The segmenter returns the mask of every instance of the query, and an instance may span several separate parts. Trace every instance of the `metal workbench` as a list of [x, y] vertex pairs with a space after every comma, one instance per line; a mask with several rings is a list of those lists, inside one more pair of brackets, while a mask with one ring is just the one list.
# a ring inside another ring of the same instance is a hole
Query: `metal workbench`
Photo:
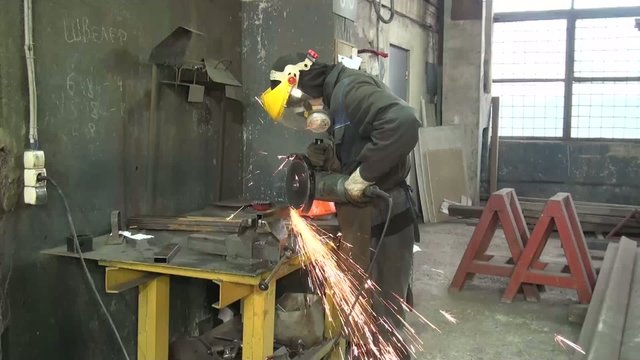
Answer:
[[[138, 286], [138, 327], [137, 360], [167, 360], [169, 344], [169, 295], [170, 287], [169, 276], [178, 276], [201, 279], [212, 281], [219, 285], [219, 301], [212, 305], [217, 308], [223, 308], [239, 300], [242, 301], [243, 344], [242, 353], [242, 360], [263, 360], [273, 353], [276, 280], [300, 268], [300, 258], [294, 257], [278, 270], [270, 287], [265, 292], [259, 289], [258, 284], [268, 276], [274, 266], [264, 263], [251, 265], [230, 263], [222, 256], [200, 253], [187, 248], [187, 238], [190, 232], [170, 231], [134, 231], [154, 236], [147, 240], [126, 239], [123, 244], [107, 245], [108, 234], [93, 239], [93, 250], [83, 253], [85, 259], [97, 261], [100, 266], [105, 266], [105, 288], [107, 293], [119, 293]], [[155, 253], [168, 243], [180, 244], [181, 248], [169, 264], [154, 263], [153, 258]], [[79, 257], [74, 253], [68, 252], [66, 245], [42, 251], [44, 254], [68, 257]], [[326, 321], [325, 330], [327, 336], [336, 335], [339, 324], [334, 322]], [[336, 221], [328, 221], [327, 225], [332, 227]], [[331, 358], [340, 358], [337, 353]], [[210, 213], [210, 210], [197, 213]]]

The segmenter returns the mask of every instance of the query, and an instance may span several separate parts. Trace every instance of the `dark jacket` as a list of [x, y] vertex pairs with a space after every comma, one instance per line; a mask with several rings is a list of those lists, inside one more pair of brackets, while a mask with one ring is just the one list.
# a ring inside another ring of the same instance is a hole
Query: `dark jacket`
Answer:
[[405, 102], [392, 94], [386, 85], [372, 76], [361, 71], [349, 69], [340, 64], [334, 67], [324, 82], [323, 100], [334, 122], [330, 131], [334, 137], [337, 155], [342, 165], [342, 172], [349, 175], [359, 167], [362, 178], [375, 183], [384, 190], [390, 189], [402, 183], [408, 175], [410, 167], [409, 155], [418, 141], [419, 122], [414, 109]]

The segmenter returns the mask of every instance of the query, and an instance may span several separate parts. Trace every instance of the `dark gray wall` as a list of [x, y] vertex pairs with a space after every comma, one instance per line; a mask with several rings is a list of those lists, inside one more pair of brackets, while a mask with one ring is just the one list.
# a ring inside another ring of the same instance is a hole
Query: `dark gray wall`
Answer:
[[246, 106], [244, 131], [245, 139], [245, 178], [244, 182], [245, 196], [253, 200], [282, 200], [283, 190], [282, 184], [284, 172], [274, 173], [283, 161], [277, 157], [295, 152], [304, 152], [308, 144], [313, 141], [314, 136], [306, 132], [295, 131], [273, 123], [254, 98], [262, 93], [269, 85], [269, 72], [272, 64], [279, 56], [294, 52], [305, 52], [309, 49], [314, 49], [320, 56], [320, 61], [333, 62], [334, 48], [332, 0], [318, 0], [310, 1], [290, 0], [268, 1], [242, 1], [243, 23], [243, 57], [242, 70], [244, 79]]
[[[573, 140], [569, 141], [551, 140], [547, 141], [535, 140], [513, 140], [501, 139], [499, 146], [499, 187], [514, 187], [520, 196], [541, 197], [549, 197], [558, 192], [571, 192], [575, 200], [627, 204], [640, 204], [640, 143], [626, 142], [588, 141]], [[487, 193], [487, 173], [486, 160], [483, 164], [484, 193]]]
[[[142, 213], [178, 213], [202, 207], [213, 199], [214, 190], [222, 178], [220, 164], [216, 160], [222, 120], [226, 126], [223, 194], [228, 198], [240, 195], [242, 132], [242, 110], [240, 105], [227, 100], [222, 117], [220, 92], [210, 91], [204, 104], [187, 104], [186, 89], [160, 86], [158, 120], [157, 190], [155, 208], [145, 208], [148, 167], [150, 67], [146, 62], [151, 48], [179, 25], [187, 25], [208, 34], [207, 49], [210, 55], [231, 60], [231, 70], [239, 79], [241, 70], [241, 1], [217, 0], [58, 0], [34, 2], [34, 29], [39, 110], [40, 141], [47, 157], [47, 170], [66, 192], [78, 230], [82, 233], [103, 234], [109, 230], [109, 214], [112, 209], [123, 209], [130, 215]], [[22, 0], [4, 1], [0, 15], [0, 183], [0, 241], [2, 254], [1, 291], [10, 272], [9, 297], [1, 296], [10, 321], [2, 339], [3, 359], [121, 359], [117, 345], [88, 287], [77, 261], [40, 255], [41, 250], [63, 244], [69, 232], [60, 200], [50, 187], [47, 206], [28, 207], [15, 200], [20, 194], [21, 157], [27, 134], [27, 92], [23, 50]], [[171, 334], [195, 333], [196, 322], [211, 315], [206, 282], [174, 279], [172, 283]], [[130, 291], [123, 295], [103, 295], [131, 355], [135, 355], [137, 293]], [[98, 287], [102, 288], [103, 270], [92, 264], [91, 270]]]

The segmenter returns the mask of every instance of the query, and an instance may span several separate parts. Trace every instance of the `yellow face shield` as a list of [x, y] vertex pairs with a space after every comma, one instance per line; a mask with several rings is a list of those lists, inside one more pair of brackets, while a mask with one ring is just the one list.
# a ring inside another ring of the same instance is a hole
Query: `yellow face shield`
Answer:
[[267, 113], [275, 122], [279, 122], [282, 118], [283, 114], [292, 91], [295, 88], [286, 82], [281, 81], [280, 84], [273, 89], [269, 88], [263, 92], [260, 98], [260, 102]]
[[260, 97], [260, 102], [262, 106], [274, 122], [278, 123], [282, 122], [285, 113], [285, 109], [297, 100], [302, 97], [302, 93], [297, 87], [301, 71], [305, 71], [309, 69], [318, 56], [315, 52], [309, 50], [306, 59], [300, 63], [287, 65], [283, 71], [278, 71], [272, 70], [270, 74], [270, 80], [280, 82], [275, 88], [269, 88], [262, 93]]

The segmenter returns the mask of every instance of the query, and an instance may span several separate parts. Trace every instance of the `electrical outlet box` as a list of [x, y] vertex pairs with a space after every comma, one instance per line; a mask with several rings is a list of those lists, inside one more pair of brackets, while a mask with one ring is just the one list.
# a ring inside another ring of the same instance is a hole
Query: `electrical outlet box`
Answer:
[[47, 203], [47, 195], [46, 186], [30, 187], [28, 186], [24, 188], [24, 200], [25, 204], [34, 205], [41, 205]]
[[38, 177], [42, 175], [42, 176], [46, 176], [46, 171], [43, 167], [42, 169], [24, 169], [24, 187], [35, 187], [46, 186], [46, 180], [39, 180]]
[[41, 169], [45, 167], [45, 155], [43, 151], [39, 150], [28, 150], [24, 152], [23, 156], [24, 168], [27, 169]]

